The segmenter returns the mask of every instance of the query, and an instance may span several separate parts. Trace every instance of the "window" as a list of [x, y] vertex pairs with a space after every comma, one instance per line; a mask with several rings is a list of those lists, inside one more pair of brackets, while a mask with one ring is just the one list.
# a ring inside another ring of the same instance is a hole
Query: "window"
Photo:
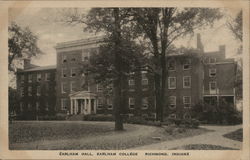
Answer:
[[75, 56], [74, 58], [73, 56], [71, 59], [72, 62], [75, 62], [76, 60]]
[[20, 96], [23, 97], [24, 97], [24, 87], [21, 87], [20, 90]]
[[50, 81], [51, 75], [50, 73], [45, 73], [45, 79], [46, 81]]
[[169, 108], [173, 109], [176, 108], [176, 97], [174, 96], [170, 96], [169, 99]]
[[104, 99], [102, 98], [98, 98], [97, 103], [97, 109], [102, 109], [103, 107], [103, 106], [104, 102], [103, 104]]
[[129, 98], [129, 109], [134, 109], [135, 107], [135, 99], [133, 98]]
[[68, 69], [64, 68], [62, 70], [62, 78], [68, 77], [67, 76], [67, 72], [66, 74], [67, 70]]
[[189, 96], [184, 96], [183, 99], [184, 108], [190, 108], [191, 106], [191, 97]]
[[191, 115], [189, 113], [185, 113], [183, 116], [184, 119], [191, 119]]
[[212, 81], [214, 82], [210, 82], [209, 85], [210, 91], [216, 91], [217, 86], [216, 82]]
[[111, 110], [113, 109], [112, 99], [108, 98], [107, 101], [108, 109]]
[[183, 70], [187, 70], [191, 68], [191, 59], [185, 59], [183, 65]]
[[61, 110], [66, 110], [67, 108], [67, 99], [63, 99], [65, 98], [61, 99]]
[[71, 82], [71, 91], [76, 91], [77, 87], [76, 89], [76, 82]]
[[25, 76], [23, 75], [21, 75], [21, 83], [24, 83], [25, 79]]
[[20, 102], [20, 112], [23, 112], [24, 107], [23, 102]]
[[148, 79], [146, 75], [147, 72], [146, 71], [142, 71], [142, 80], [141, 81], [142, 85], [148, 85]]
[[183, 88], [190, 88], [191, 86], [191, 77], [189, 76], [184, 76], [183, 79]]
[[210, 69], [209, 70], [209, 77], [216, 77], [216, 69], [214, 68]]
[[176, 77], [169, 77], [168, 80], [168, 88], [171, 89], [176, 89]]
[[41, 87], [39, 86], [37, 86], [37, 96], [40, 96], [41, 94]]
[[129, 82], [129, 86], [134, 86], [135, 84], [135, 83], [134, 79], [130, 79], [128, 82]]
[[62, 63], [66, 63], [67, 61], [67, 56], [66, 55], [62, 55]]
[[32, 87], [30, 86], [28, 86], [28, 96], [32, 96]]
[[31, 105], [32, 104], [28, 103], [28, 110], [31, 110]]
[[89, 54], [87, 50], [84, 50], [84, 52], [82, 52], [82, 61], [84, 62], [88, 61], [89, 57]]
[[47, 96], [50, 90], [49, 84], [47, 82], [45, 85], [45, 92]]
[[38, 102], [36, 102], [36, 111], [38, 111], [40, 107], [40, 103]]
[[97, 92], [102, 92], [103, 90], [103, 88], [101, 84], [97, 84]]
[[209, 58], [209, 63], [211, 64], [216, 63], [216, 58]]
[[39, 74], [37, 74], [37, 82], [40, 82], [42, 80], [42, 76], [39, 72]]
[[170, 113], [169, 118], [173, 118], [173, 119], [177, 118], [176, 114], [171, 114]]
[[76, 68], [71, 68], [71, 77], [75, 77], [76, 75]]
[[66, 93], [67, 89], [67, 84], [66, 83], [62, 83], [61, 86], [61, 93]]
[[28, 77], [28, 82], [31, 83], [32, 83], [32, 74], [29, 74]]
[[49, 109], [49, 103], [47, 102], [45, 102], [45, 110], [48, 111]]
[[146, 97], [144, 98], [142, 98], [142, 109], [147, 109], [149, 105], [148, 100], [148, 98]]
[[176, 64], [175, 60], [170, 60], [168, 63], [168, 70], [170, 71], [174, 71], [175, 69]]

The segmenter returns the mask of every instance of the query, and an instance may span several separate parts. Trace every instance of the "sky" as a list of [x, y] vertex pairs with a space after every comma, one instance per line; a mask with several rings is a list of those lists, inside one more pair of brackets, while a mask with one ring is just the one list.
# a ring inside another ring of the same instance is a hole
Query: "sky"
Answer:
[[[38, 65], [42, 66], [51, 65], [56, 65], [56, 52], [55, 47], [57, 43], [86, 38], [90, 37], [95, 35], [83, 31], [83, 25], [74, 25], [74, 26], [59, 22], [60, 16], [65, 10], [58, 8], [26, 8], [22, 10], [15, 8], [11, 8], [9, 11], [9, 22], [14, 21], [19, 25], [23, 27], [29, 27], [34, 34], [38, 36], [38, 47], [45, 53], [44, 55], [32, 58], [32, 63]], [[226, 21], [228, 16], [235, 17], [239, 10], [237, 9], [223, 9], [223, 13], [226, 15], [220, 21], [216, 22], [212, 28], [201, 29], [196, 31], [196, 33], [200, 33], [201, 37], [204, 47], [205, 51], [217, 51], [220, 44], [221, 45], [226, 45], [226, 56], [232, 58], [233, 58], [236, 53], [239, 44], [234, 38], [232, 34], [226, 25]], [[180, 46], [196, 48], [196, 36], [187, 36], [189, 37], [179, 39], [174, 43], [178, 47]], [[87, 13], [89, 9], [84, 7], [83, 12]]]

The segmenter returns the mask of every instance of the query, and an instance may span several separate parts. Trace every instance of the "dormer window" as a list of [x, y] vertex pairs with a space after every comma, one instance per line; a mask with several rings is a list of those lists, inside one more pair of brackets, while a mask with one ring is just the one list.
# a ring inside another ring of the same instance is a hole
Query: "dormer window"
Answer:
[[37, 82], [39, 82], [43, 79], [42, 78], [41, 74], [37, 74]]

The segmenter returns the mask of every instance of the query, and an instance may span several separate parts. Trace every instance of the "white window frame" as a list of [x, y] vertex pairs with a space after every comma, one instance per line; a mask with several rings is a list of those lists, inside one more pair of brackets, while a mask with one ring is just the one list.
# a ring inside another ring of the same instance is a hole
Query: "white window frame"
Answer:
[[[176, 77], [168, 77], [168, 89], [176, 89], [176, 81]], [[170, 84], [171, 79], [174, 79], [175, 85], [174, 87], [172, 87], [170, 86], [171, 82]]]
[[21, 83], [24, 83], [25, 79], [25, 76], [24, 75], [20, 75], [21, 79]]
[[133, 79], [129, 79], [128, 83], [130, 87], [131, 86], [135, 86], [135, 80]]
[[141, 81], [142, 85], [148, 85], [148, 78], [144, 78], [141, 80], [142, 82]]
[[67, 110], [67, 105], [66, 102], [67, 104], [67, 99], [66, 98], [62, 98], [61, 101], [61, 110]]
[[66, 63], [67, 61], [67, 56], [64, 54], [62, 54], [62, 63]]
[[[176, 69], [176, 61], [172, 59], [173, 60], [169, 60], [168, 63], [168, 71], [175, 71]], [[174, 62], [174, 69], [170, 69], [170, 65], [169, 67], [170, 63], [170, 62]]]
[[61, 93], [66, 93], [68, 91], [64, 90], [64, 85], [67, 85], [67, 83], [63, 82], [61, 84]]
[[25, 96], [24, 89], [24, 87], [20, 87], [20, 96], [23, 97]]
[[[191, 81], [191, 76], [183, 76], [183, 88], [191, 88]], [[189, 83], [190, 85], [188, 86], [185, 85], [185, 79], [188, 78], [189, 79]]]
[[[216, 93], [217, 86], [217, 82], [216, 81], [213, 81], [209, 82], [209, 89], [210, 93], [211, 91], [215, 91]], [[213, 90], [211, 89], [212, 83], [215, 83], [215, 89]]]
[[[210, 68], [209, 71], [209, 77], [216, 77], [217, 72], [216, 68]], [[212, 75], [213, 73], [214, 75], [215, 76]]]
[[[70, 75], [71, 77], [76, 77], [77, 75], [77, 69], [75, 68], [71, 68], [70, 74], [71, 73]], [[73, 76], [72, 73], [73, 75], [73, 71], [75, 71], [74, 74], [76, 75]]]
[[29, 103], [27, 104], [28, 110], [31, 110], [32, 106], [31, 108], [31, 103]]
[[[89, 60], [89, 50], [82, 50], [82, 61], [84, 62], [88, 62]], [[87, 52], [87, 57], [85, 53], [86, 52]], [[84, 51], [85, 51], [85, 52], [84, 52]]]
[[41, 86], [37, 86], [36, 90], [36, 94], [37, 96], [41, 96]]
[[[135, 98], [129, 97], [129, 109], [135, 109], [135, 102]], [[131, 107], [132, 104], [134, 107]], [[130, 102], [134, 101], [133, 103]]]
[[97, 92], [103, 92], [103, 88], [101, 84], [97, 84]]
[[32, 86], [28, 86], [28, 96], [32, 96]]
[[[62, 73], [61, 77], [64, 78], [68, 77], [67, 76], [67, 72], [66, 74], [67, 70], [66, 68], [62, 68], [61, 74]], [[64, 75], [65, 75], [65, 76], [64, 77]]]
[[45, 79], [46, 81], [50, 81], [51, 77], [51, 73], [45, 73]]
[[[108, 98], [107, 101], [107, 107], [108, 105], [107, 109], [110, 110], [114, 109], [113, 108], [113, 104], [112, 101], [113, 103], [112, 99]], [[110, 106], [111, 106], [111, 107], [110, 108]]]
[[[75, 81], [71, 81], [70, 84], [70, 90], [71, 92], [74, 91], [76, 90], [73, 90], [73, 84], [77, 84], [76, 83]], [[75, 87], [75, 89], [76, 89], [76, 88]]]
[[[39, 73], [37, 75], [37, 82], [41, 82], [42, 80], [42, 75], [43, 74]], [[40, 77], [40, 78], [39, 79], [39, 77]]]
[[31, 83], [32, 83], [32, 80], [33, 76], [34, 75], [30, 74], [28, 76], [28, 82]]
[[104, 103], [103, 104], [104, 99], [102, 98], [98, 98], [97, 101], [97, 109], [103, 109]]
[[45, 103], [45, 110], [48, 111], [49, 111], [49, 104], [47, 100]]
[[[192, 59], [188, 58], [184, 60], [183, 66], [183, 70], [188, 70], [191, 69], [191, 60]], [[190, 66], [186, 69], [185, 66], [185, 65], [189, 65]], [[189, 63], [186, 63], [187, 62]]]
[[20, 112], [23, 112], [24, 104], [23, 102], [20, 102]]
[[171, 114], [170, 113], [169, 118], [171, 118], [176, 119], [177, 117], [175, 113]]
[[39, 108], [40, 104], [39, 102], [36, 102], [36, 111], [38, 111], [40, 107]]
[[[213, 57], [210, 57], [209, 60], [209, 64], [213, 64], [216, 63], [217, 59]], [[213, 61], [212, 62], [212, 60], [213, 60]]]
[[[183, 102], [184, 108], [191, 108], [191, 96], [183, 96]], [[184, 101], [187, 100], [184, 98], [189, 98], [189, 102]], [[186, 105], [189, 105], [189, 107], [186, 107]]]
[[[169, 108], [171, 109], [175, 109], [176, 107], [176, 96], [169, 96], [169, 100], [168, 98], [169, 102]], [[174, 100], [172, 104], [170, 99], [173, 98]], [[172, 107], [173, 104], [174, 107]]]
[[[143, 99], [142, 97], [142, 104], [141, 109], [145, 110], [148, 109], [149, 105], [149, 101], [148, 97], [144, 97]], [[147, 103], [143, 104], [144, 103], [143, 100], [146, 100]], [[146, 106], [146, 107], [145, 108], [145, 106]]]

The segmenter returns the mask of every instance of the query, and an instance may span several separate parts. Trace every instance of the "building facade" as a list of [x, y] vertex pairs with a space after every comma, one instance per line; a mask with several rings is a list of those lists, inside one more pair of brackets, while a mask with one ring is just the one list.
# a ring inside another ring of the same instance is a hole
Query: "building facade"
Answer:
[[[171, 54], [166, 58], [168, 75], [166, 79], [166, 95], [167, 103], [164, 107], [164, 112], [166, 117], [179, 118], [191, 118], [190, 112], [193, 106], [199, 103], [205, 103], [215, 105], [225, 101], [235, 105], [235, 91], [234, 87], [236, 71], [236, 64], [233, 59], [227, 59], [225, 56], [225, 46], [219, 46], [219, 50], [215, 52], [204, 52], [203, 45], [198, 34], [197, 41], [197, 49], [187, 53]], [[33, 68], [22, 71], [18, 74], [19, 79], [24, 75], [26, 78], [27, 83], [23, 83], [27, 95], [29, 90], [28, 76], [31, 74], [38, 76], [42, 75], [41, 82], [36, 82], [36, 86], [46, 86], [46, 73], [49, 71], [54, 79], [49, 82], [55, 86], [51, 94], [55, 94], [54, 98], [51, 102], [56, 113], [72, 115], [81, 114], [85, 115], [90, 114], [112, 114], [113, 110], [113, 95], [105, 91], [109, 90], [112, 94], [112, 84], [105, 88], [101, 84], [97, 84], [88, 72], [84, 72], [86, 64], [89, 63], [90, 56], [94, 53], [98, 53], [99, 46], [102, 42], [103, 38], [90, 38], [81, 40], [66, 42], [57, 44], [55, 48], [57, 53], [57, 62], [56, 67], [48, 69], [41, 69], [44, 67]], [[131, 115], [137, 115], [147, 117], [155, 116], [155, 104], [154, 77], [149, 73], [145, 71], [137, 71], [132, 73], [127, 77], [127, 81], [124, 105], [125, 103], [124, 113]], [[46, 90], [39, 96], [35, 95], [36, 99], [45, 99], [51, 97], [46, 97]], [[18, 83], [19, 92], [22, 92], [22, 83]], [[35, 106], [36, 101], [29, 102]], [[28, 106], [27, 100], [22, 102]], [[41, 101], [41, 105], [47, 106]]]
[[56, 83], [56, 66], [51, 66], [41, 67], [32, 65], [29, 60], [26, 59], [24, 64], [24, 68], [17, 71], [17, 89], [19, 96], [19, 103], [20, 107], [18, 109], [18, 114], [22, 116], [22, 119], [38, 119], [39, 116], [51, 115], [55, 114], [56, 100], [56, 87], [55, 89]]

